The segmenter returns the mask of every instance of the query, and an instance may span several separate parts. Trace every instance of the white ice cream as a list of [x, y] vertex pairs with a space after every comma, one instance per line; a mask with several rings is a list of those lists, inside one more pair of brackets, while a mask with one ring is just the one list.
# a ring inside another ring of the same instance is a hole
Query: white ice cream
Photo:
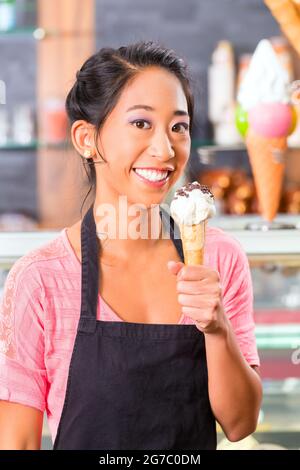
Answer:
[[241, 84], [237, 99], [243, 108], [247, 111], [260, 103], [269, 103], [274, 102], [287, 103], [290, 101], [289, 84], [289, 78], [288, 73], [281, 64], [269, 40], [263, 39], [259, 43], [254, 53], [250, 63], [249, 68], [245, 75]]
[[176, 191], [174, 195], [174, 198], [171, 203], [170, 208], [171, 215], [177, 224], [178, 225], [193, 225], [198, 224], [207, 219], [214, 216], [216, 212], [213, 195], [211, 193], [206, 187], [201, 185], [195, 181], [184, 186]]

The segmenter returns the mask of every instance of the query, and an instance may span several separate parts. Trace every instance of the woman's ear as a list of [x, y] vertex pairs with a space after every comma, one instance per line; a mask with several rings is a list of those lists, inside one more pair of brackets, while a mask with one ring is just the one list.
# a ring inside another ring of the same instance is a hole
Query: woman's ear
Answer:
[[72, 142], [75, 148], [80, 155], [87, 159], [89, 158], [93, 158], [95, 154], [95, 143], [94, 139], [95, 131], [94, 126], [90, 124], [83, 120], [76, 120], [72, 125], [71, 130], [71, 134]]

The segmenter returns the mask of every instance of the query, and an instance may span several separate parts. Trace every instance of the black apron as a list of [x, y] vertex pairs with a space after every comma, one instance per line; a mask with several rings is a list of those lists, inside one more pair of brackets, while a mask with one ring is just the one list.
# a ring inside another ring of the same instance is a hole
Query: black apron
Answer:
[[[159, 324], [150, 324], [108, 321], [98, 321], [96, 317], [97, 311], [99, 276], [100, 241], [97, 237], [92, 205], [83, 219], [81, 230], [82, 274], [80, 319], [70, 365], [65, 400], [53, 449], [112, 450], [163, 450], [180, 449], [191, 450], [216, 449], [216, 427], [208, 396], [208, 379], [204, 335], [193, 325]], [[181, 240], [174, 237], [174, 222], [162, 209], [160, 213], [164, 226], [169, 223], [170, 235], [182, 260], [183, 256]]]

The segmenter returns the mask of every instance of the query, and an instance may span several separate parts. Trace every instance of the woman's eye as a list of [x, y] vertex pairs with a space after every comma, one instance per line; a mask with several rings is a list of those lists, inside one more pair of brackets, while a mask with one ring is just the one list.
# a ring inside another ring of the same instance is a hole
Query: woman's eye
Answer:
[[189, 129], [189, 125], [186, 123], [178, 123], [173, 126], [172, 130], [175, 130], [175, 132], [180, 133], [184, 133]]
[[150, 129], [151, 125], [148, 121], [140, 119], [138, 120], [136, 120], [132, 122], [133, 125], [139, 129]]

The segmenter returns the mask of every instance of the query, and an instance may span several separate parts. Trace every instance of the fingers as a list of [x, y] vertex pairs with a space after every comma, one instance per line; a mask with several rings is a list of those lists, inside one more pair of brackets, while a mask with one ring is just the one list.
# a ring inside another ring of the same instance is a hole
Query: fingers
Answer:
[[167, 264], [168, 269], [169, 269], [172, 274], [177, 275], [181, 270], [184, 266], [184, 263], [180, 262], [170, 261]]
[[194, 321], [197, 328], [204, 333], [211, 333], [215, 332], [219, 329], [220, 325], [220, 321], [218, 320], [218, 316], [216, 312], [211, 312], [197, 308], [184, 306], [183, 305], [182, 310], [183, 314], [188, 317]]
[[199, 311], [199, 308], [189, 307], [184, 306], [182, 309], [183, 314], [190, 318], [196, 322], [198, 323], [202, 323], [203, 326], [208, 324], [212, 322], [213, 320], [212, 316], [205, 311]]
[[185, 263], [173, 261], [168, 261], [167, 266], [171, 273], [178, 276], [178, 280], [189, 281], [196, 281], [209, 280], [213, 282], [220, 282], [220, 277], [218, 272], [206, 267], [202, 265], [192, 266], [187, 266], [183, 264]]
[[218, 272], [206, 267], [206, 266], [201, 265], [193, 266], [187, 266], [183, 265], [182, 269], [181, 269], [179, 278], [180, 280], [189, 281], [200, 281], [204, 279], [210, 278], [211, 280], [215, 282], [219, 282], [220, 280], [219, 274]]
[[209, 279], [204, 279], [200, 281], [183, 281], [179, 280], [177, 283], [177, 292], [183, 294], [205, 294], [206, 291], [209, 290], [210, 295], [221, 295], [222, 291], [221, 290], [221, 285], [213, 280]]
[[203, 296], [194, 295], [186, 294], [188, 295], [183, 294], [179, 294], [178, 297], [178, 301], [182, 308], [187, 307], [196, 308], [199, 312], [199, 309], [202, 309], [206, 311], [213, 311], [218, 305], [218, 299], [215, 297], [211, 295], [201, 295]]

